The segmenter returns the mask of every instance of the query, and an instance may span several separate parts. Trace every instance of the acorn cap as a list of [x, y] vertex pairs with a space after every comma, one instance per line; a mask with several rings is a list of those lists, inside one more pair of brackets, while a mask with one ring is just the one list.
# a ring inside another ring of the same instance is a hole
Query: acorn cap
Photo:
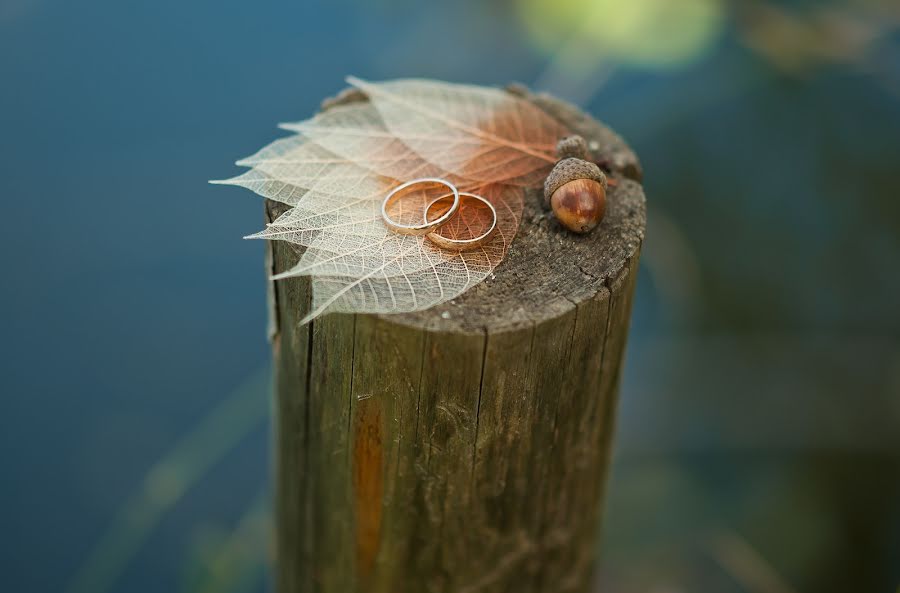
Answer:
[[558, 158], [563, 159], [572, 157], [581, 159], [588, 160], [589, 156], [588, 145], [584, 138], [579, 135], [574, 135], [565, 137], [558, 141], [556, 148]]
[[579, 158], [570, 157], [559, 161], [554, 167], [546, 179], [544, 186], [544, 195], [546, 204], [550, 205], [550, 199], [557, 189], [568, 182], [578, 179], [591, 179], [600, 183], [604, 190], [607, 190], [607, 180], [605, 175], [597, 165]]

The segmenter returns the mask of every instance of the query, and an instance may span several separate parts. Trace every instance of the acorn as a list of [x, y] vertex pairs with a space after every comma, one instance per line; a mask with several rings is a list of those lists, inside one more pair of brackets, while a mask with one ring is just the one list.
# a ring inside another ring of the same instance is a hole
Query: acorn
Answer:
[[587, 143], [583, 137], [579, 135], [572, 135], [559, 140], [556, 146], [556, 152], [559, 159], [571, 158], [578, 158], [584, 160], [589, 160], [589, 152]]
[[554, 167], [544, 183], [544, 196], [561, 225], [576, 233], [587, 233], [598, 225], [604, 216], [607, 185], [606, 176], [597, 165], [587, 160], [587, 145], [581, 136], [573, 136], [562, 139], [557, 146], [557, 151], [561, 159]]

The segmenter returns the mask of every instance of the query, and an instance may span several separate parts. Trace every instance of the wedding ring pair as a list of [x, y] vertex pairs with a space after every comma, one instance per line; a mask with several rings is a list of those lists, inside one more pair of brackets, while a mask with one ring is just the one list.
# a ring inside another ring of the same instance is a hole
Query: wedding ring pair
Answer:
[[[487, 199], [472, 193], [459, 191], [451, 182], [438, 178], [420, 178], [405, 183], [393, 189], [382, 202], [381, 215], [384, 223], [389, 230], [398, 234], [424, 236], [433, 243], [442, 248], [458, 251], [465, 251], [476, 248], [488, 242], [496, 231], [498, 219], [495, 207]], [[461, 208], [463, 198], [480, 202], [487, 207], [492, 217], [492, 221], [487, 230], [474, 237], [463, 239], [450, 238], [439, 233], [439, 229], [456, 217]], [[411, 193], [444, 187], [451, 190], [428, 202], [423, 211], [423, 222], [414, 224], [402, 224], [393, 219], [388, 213], [389, 208]], [[429, 214], [438, 203], [452, 198], [452, 202], [449, 208], [435, 219], [429, 221]]]

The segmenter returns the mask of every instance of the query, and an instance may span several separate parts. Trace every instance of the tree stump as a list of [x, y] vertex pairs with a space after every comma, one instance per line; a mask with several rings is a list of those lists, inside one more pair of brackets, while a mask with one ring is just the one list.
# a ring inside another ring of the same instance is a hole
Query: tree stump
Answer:
[[[539, 189], [528, 193], [522, 225], [507, 256], [494, 275], [455, 300], [426, 311], [400, 315], [328, 314], [303, 327], [297, 324], [309, 307], [309, 282], [303, 278], [286, 279], [271, 286], [272, 336], [277, 380], [275, 405], [277, 590], [281, 593], [438, 593], [590, 591], [604, 484], [608, 471], [618, 386], [638, 260], [645, 224], [645, 203], [636, 156], [615, 133], [576, 109], [556, 99], [512, 86], [509, 90], [531, 100], [588, 140], [593, 158], [611, 173], [606, 218], [593, 233], [580, 237], [563, 230], [543, 205]], [[274, 274], [298, 262], [297, 246], [272, 241], [269, 262]], [[351, 92], [325, 103], [365, 100]], [[272, 220], [282, 211], [272, 201], [266, 209]]]

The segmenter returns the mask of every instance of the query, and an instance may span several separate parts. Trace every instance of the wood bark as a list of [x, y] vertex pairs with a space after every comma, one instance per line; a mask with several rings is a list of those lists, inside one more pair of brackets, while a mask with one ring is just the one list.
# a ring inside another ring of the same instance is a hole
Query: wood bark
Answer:
[[[329, 314], [303, 326], [297, 324], [309, 307], [309, 283], [298, 277], [271, 285], [272, 335], [276, 372], [275, 418], [276, 490], [276, 585], [280, 593], [438, 593], [590, 591], [604, 486], [609, 464], [618, 387], [645, 218], [645, 204], [637, 158], [615, 133], [566, 103], [516, 87], [510, 89], [542, 107], [588, 140], [593, 158], [611, 172], [606, 217], [593, 233], [580, 237], [563, 230], [544, 207], [540, 189], [527, 194], [522, 226], [508, 255], [493, 276], [455, 300], [427, 311], [398, 315]], [[290, 268], [300, 257], [294, 246], [273, 241], [269, 261], [273, 274]], [[277, 217], [279, 205], [268, 203], [268, 216]], [[350, 92], [336, 101], [361, 100]]]

